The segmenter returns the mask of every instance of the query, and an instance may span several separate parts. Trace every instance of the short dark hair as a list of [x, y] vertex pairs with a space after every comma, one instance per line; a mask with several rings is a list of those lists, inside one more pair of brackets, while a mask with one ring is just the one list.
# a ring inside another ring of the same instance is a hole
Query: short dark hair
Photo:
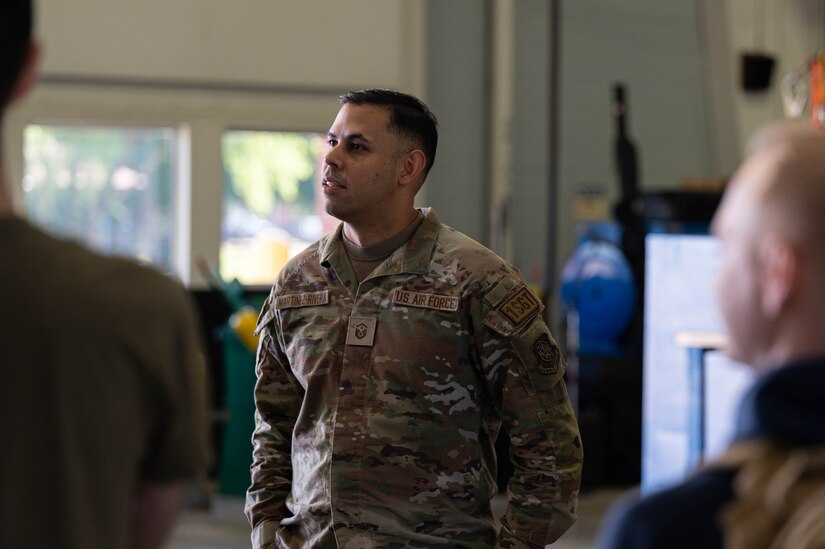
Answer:
[[0, 112], [8, 102], [11, 91], [19, 76], [25, 60], [32, 34], [32, 25], [33, 13], [32, 0], [2, 0], [0, 11]]
[[412, 138], [418, 142], [422, 148], [427, 161], [425, 176], [429, 171], [435, 160], [438, 139], [438, 122], [435, 116], [423, 102], [414, 96], [388, 89], [367, 89], [359, 91], [350, 91], [339, 96], [340, 104], [371, 105], [386, 107], [390, 112], [390, 128], [400, 134]]

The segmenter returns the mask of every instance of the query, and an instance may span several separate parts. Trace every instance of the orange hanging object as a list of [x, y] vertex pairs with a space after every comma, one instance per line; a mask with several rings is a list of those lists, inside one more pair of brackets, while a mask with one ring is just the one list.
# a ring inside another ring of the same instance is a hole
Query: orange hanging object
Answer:
[[810, 109], [811, 125], [814, 127], [825, 129], [825, 52], [820, 52], [813, 57], [810, 63]]
[[250, 306], [245, 306], [232, 314], [229, 319], [229, 324], [236, 336], [246, 349], [252, 353], [256, 353], [259, 338], [254, 333], [259, 312]]

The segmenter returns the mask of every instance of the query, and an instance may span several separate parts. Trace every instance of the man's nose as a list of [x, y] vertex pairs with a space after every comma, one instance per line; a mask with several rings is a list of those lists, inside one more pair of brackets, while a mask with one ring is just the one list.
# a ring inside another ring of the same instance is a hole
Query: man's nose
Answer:
[[326, 164], [338, 167], [340, 166], [339, 161], [338, 145], [330, 147], [330, 148], [325, 155], [324, 159]]

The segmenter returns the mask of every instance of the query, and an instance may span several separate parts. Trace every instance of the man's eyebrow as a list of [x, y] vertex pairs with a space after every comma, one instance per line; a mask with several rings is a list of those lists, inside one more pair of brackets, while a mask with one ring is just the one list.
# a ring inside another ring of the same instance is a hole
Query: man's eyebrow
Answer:
[[[362, 141], [366, 143], [371, 143], [371, 141], [365, 137], [360, 133], [353, 133], [351, 134], [346, 134], [343, 138], [348, 141], [358, 140]], [[326, 134], [330, 138], [339, 138], [334, 132], [330, 131]]]

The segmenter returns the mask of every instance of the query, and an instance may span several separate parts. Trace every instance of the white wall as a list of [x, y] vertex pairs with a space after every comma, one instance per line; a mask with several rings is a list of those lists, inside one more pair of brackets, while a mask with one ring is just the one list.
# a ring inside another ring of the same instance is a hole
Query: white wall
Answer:
[[[326, 132], [338, 109], [337, 95], [345, 90], [377, 86], [399, 89], [424, 96], [425, 4], [416, 0], [319, 0], [308, 2], [246, 0], [232, 3], [213, 0], [164, 1], [80, 0], [67, 3], [57, 0], [42, 0], [37, 4], [38, 34], [44, 44], [43, 77], [34, 95], [7, 115], [4, 131], [4, 144], [11, 182], [22, 181], [22, 136], [25, 125], [36, 122], [156, 125], [179, 128], [181, 150], [191, 151], [191, 164], [183, 157], [183, 184], [191, 182], [191, 193], [183, 193], [178, 220], [184, 244], [175, 253], [187, 258], [178, 265], [182, 278], [197, 287], [206, 285], [191, 261], [199, 256], [216, 265], [218, 261], [223, 177], [220, 150], [221, 135], [228, 129], [276, 129]], [[12, 189], [17, 205], [23, 204], [19, 185]]]
[[[820, 0], [768, 0], [757, 2], [753, 0], [726, 0], [727, 16], [726, 30], [730, 48], [725, 54], [727, 58], [719, 58], [717, 62], [726, 63], [734, 69], [728, 75], [728, 84], [734, 91], [736, 130], [741, 155], [754, 131], [764, 124], [785, 118], [780, 93], [780, 81], [787, 73], [806, 65], [808, 59], [817, 51], [825, 46], [825, 3]], [[763, 93], [745, 93], [740, 86], [739, 57], [745, 51], [760, 51], [774, 56], [777, 60], [770, 89]]]
[[521, 269], [530, 282], [540, 285], [545, 262], [546, 222], [548, 213], [547, 190], [549, 183], [549, 39], [550, 15], [547, 0], [431, 0], [428, 5], [427, 48], [427, 96], [441, 123], [438, 159], [425, 187], [429, 203], [435, 207], [445, 222], [499, 252]]
[[548, 216], [554, 211], [548, 202], [548, 194], [551, 183], [550, 167], [550, 54], [551, 10], [547, 0], [516, 0], [515, 7], [514, 76], [513, 92], [515, 97], [511, 132], [512, 142], [511, 185], [509, 219], [512, 260], [522, 271], [528, 282], [542, 289], [544, 272], [547, 267], [546, 248], [548, 233]]
[[482, 243], [488, 243], [486, 213], [489, 207], [487, 195], [490, 181], [489, 166], [489, 124], [490, 86], [488, 0], [430, 0], [427, 5], [427, 87], [426, 94], [430, 107], [438, 117], [440, 125], [438, 150], [434, 166], [424, 186], [427, 200], [436, 210], [443, 221]]
[[703, 61], [695, 2], [662, 2], [658, 0], [579, 0], [563, 3], [561, 51], [559, 202], [556, 212], [559, 227], [557, 265], [561, 267], [575, 244], [576, 220], [571, 207], [582, 184], [599, 183], [605, 191], [611, 206], [619, 196], [619, 183], [614, 154], [616, 130], [611, 109], [614, 83], [625, 83], [628, 106], [627, 130], [637, 147], [639, 182], [641, 190], [672, 189], [685, 177], [705, 176], [713, 173]]
[[46, 75], [90, 76], [108, 78], [193, 81], [343, 88], [363, 86], [382, 86], [421, 90], [420, 2], [399, 0], [349, 0], [345, 2], [273, 0], [243, 0], [232, 2], [221, 0], [142, 0], [138, 2], [123, 0], [42, 0], [39, 5], [40, 32], [49, 40], [45, 68]]
[[[492, 167], [505, 167], [509, 258], [531, 278], [538, 279], [545, 265], [546, 216], [555, 215], [558, 225], [556, 264], [559, 268], [574, 244], [573, 198], [581, 182], [601, 182], [614, 199], [618, 180], [613, 165], [610, 87], [618, 79], [628, 84], [630, 110], [629, 129], [640, 150], [640, 178], [643, 189], [675, 187], [682, 177], [727, 175], [735, 166], [752, 129], [782, 115], [777, 78], [822, 45], [822, 0], [769, 0], [764, 47], [780, 57], [773, 88], [767, 95], [745, 95], [738, 87], [737, 52], [753, 44], [753, 0], [662, 2], [654, 0], [577, 0], [561, 4], [560, 162], [558, 168], [558, 204], [553, 212], [547, 212], [548, 158], [548, 103], [549, 9], [546, 0], [510, 1], [509, 45], [495, 47], [497, 0], [317, 0], [301, 2], [282, 0], [193, 0], [128, 2], [124, 0], [40, 0], [38, 29], [45, 42], [44, 80], [35, 96], [8, 117], [4, 138], [13, 181], [20, 181], [22, 165], [21, 129], [32, 120], [92, 120], [185, 126], [191, 136], [193, 193], [190, 226], [193, 252], [215, 262], [218, 252], [221, 173], [218, 138], [226, 128], [239, 127], [325, 131], [337, 108], [336, 93], [347, 89], [374, 86], [396, 87], [425, 97], [443, 123], [438, 158], [419, 202], [435, 206], [445, 221], [484, 243], [490, 243]], [[495, 89], [512, 92], [511, 105], [499, 106], [509, 119], [496, 121], [497, 135], [511, 136], [511, 144], [494, 143], [492, 113]], [[510, 50], [512, 67], [503, 67], [492, 53]], [[495, 88], [493, 79], [510, 74], [514, 82]], [[504, 151], [510, 158], [495, 160]]]
[[[578, 184], [595, 181], [606, 186], [612, 204], [619, 186], [612, 151], [615, 130], [609, 110], [611, 83], [620, 80], [627, 84], [629, 96], [629, 132], [638, 147], [640, 185], [643, 190], [676, 188], [687, 177], [723, 178], [731, 175], [741, 161], [746, 144], [755, 130], [767, 123], [785, 118], [779, 91], [781, 77], [803, 64], [816, 50], [825, 46], [825, 4], [820, 0], [739, 0], [683, 2], [659, 2], [655, 0], [580, 0], [562, 3], [562, 34], [561, 133], [558, 256], [560, 266], [574, 244], [572, 205]], [[747, 93], [741, 89], [740, 53], [756, 50], [766, 51], [777, 58], [771, 89], [762, 93]]]

